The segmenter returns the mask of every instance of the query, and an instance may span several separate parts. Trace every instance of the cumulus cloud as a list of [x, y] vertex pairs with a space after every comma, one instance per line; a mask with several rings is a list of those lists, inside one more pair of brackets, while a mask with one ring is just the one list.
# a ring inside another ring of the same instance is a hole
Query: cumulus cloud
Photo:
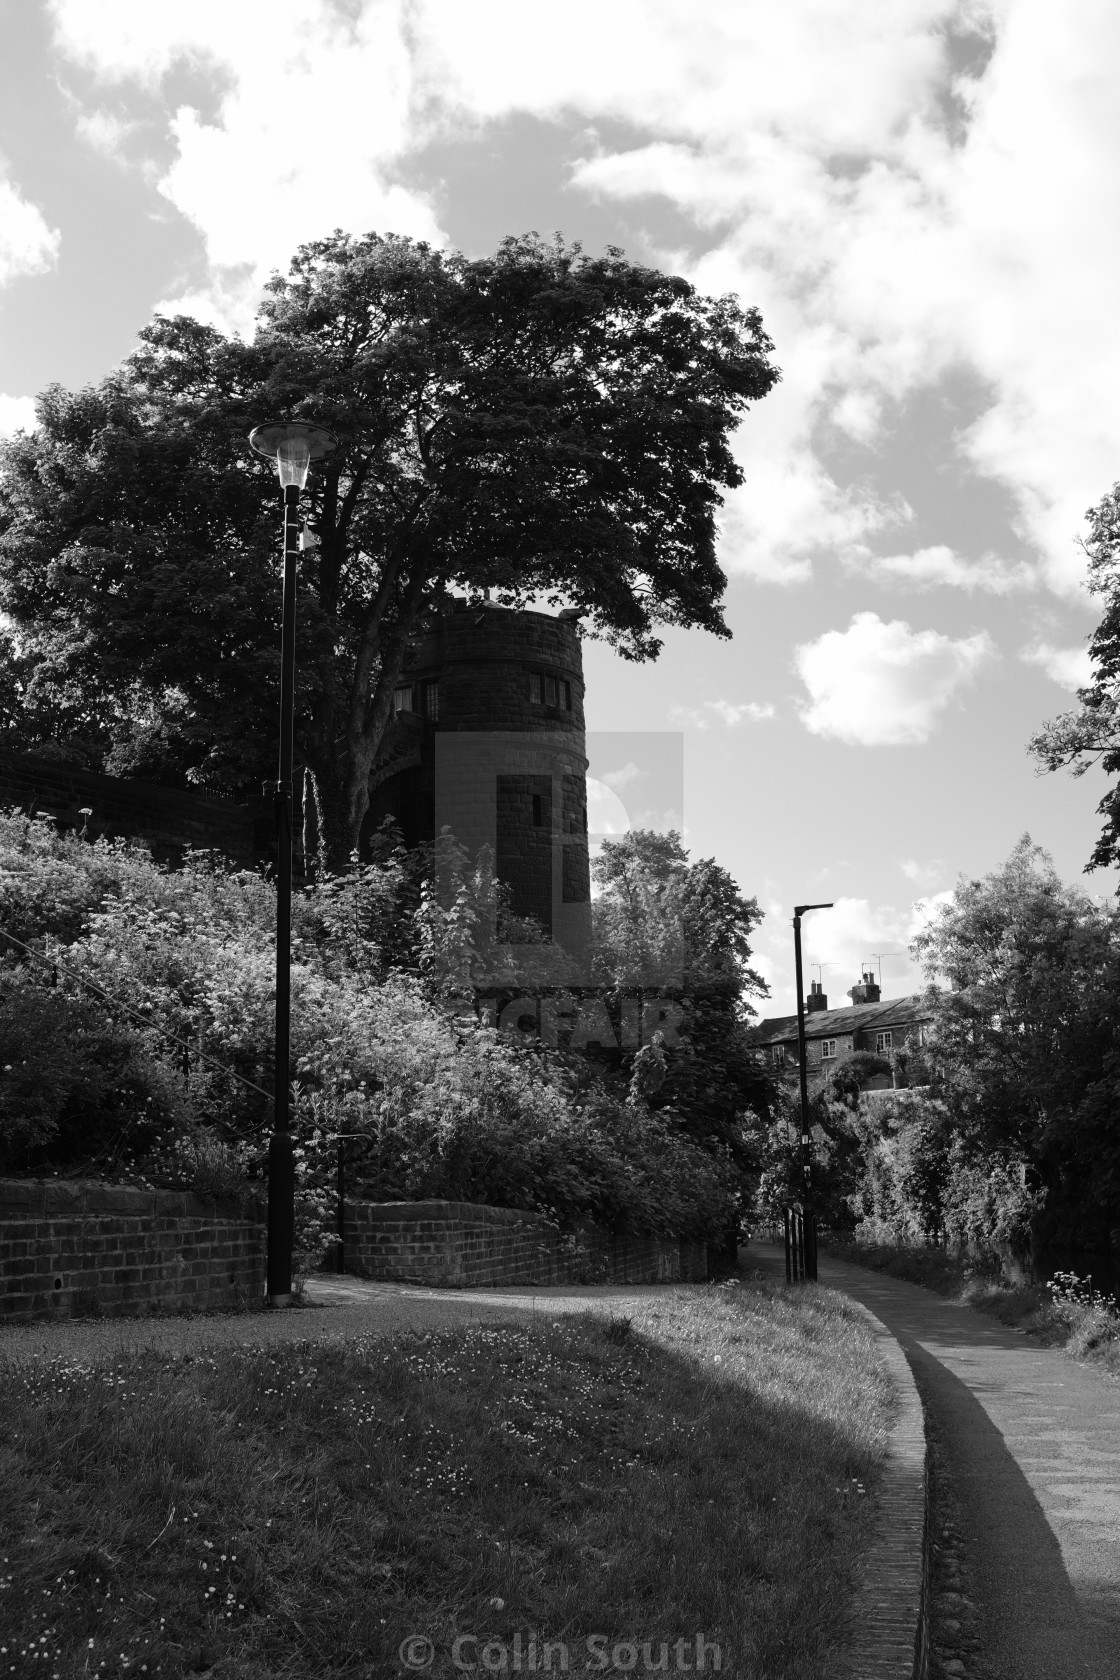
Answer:
[[945, 586], [1000, 595], [1037, 587], [1037, 570], [1025, 562], [1010, 562], [990, 552], [976, 559], [963, 558], [947, 545], [934, 545], [911, 552], [892, 555], [877, 555], [861, 550], [850, 550], [843, 558], [850, 569], [888, 581], [921, 589]]
[[37, 423], [33, 398], [26, 396], [15, 397], [0, 393], [0, 436], [8, 436], [21, 429], [28, 431], [33, 430]]
[[705, 731], [717, 720], [730, 728], [747, 721], [756, 722], [770, 720], [776, 715], [774, 704], [751, 702], [736, 703], [721, 699], [706, 701], [699, 707], [674, 706], [670, 712], [671, 722]]
[[904, 620], [883, 621], [873, 612], [856, 613], [846, 631], [832, 630], [796, 648], [794, 666], [808, 690], [808, 701], [800, 706], [800, 716], [809, 732], [858, 745], [899, 745], [925, 742], [962, 686], [970, 682], [995, 658], [995, 649], [986, 631], [958, 640], [933, 630], [914, 631]]
[[[583, 190], [622, 200], [667, 199], [717, 240], [690, 273], [709, 289], [733, 289], [762, 308], [789, 382], [744, 429], [740, 458], [757, 480], [725, 535], [725, 558], [738, 569], [788, 582], [806, 576], [806, 554], [884, 528], [893, 513], [871, 494], [853, 498], [819, 463], [812, 432], [824, 420], [865, 444], [879, 436], [886, 407], [964, 367], [989, 391], [983, 415], [959, 437], [965, 462], [1012, 493], [1021, 538], [1035, 547], [1049, 585], [1072, 594], [1084, 569], [1073, 539], [1085, 507], [1110, 480], [1120, 444], [1113, 394], [1120, 370], [1111, 281], [1120, 263], [1120, 224], [1099, 209], [1111, 201], [1120, 117], [1114, 94], [1120, 46], [1120, 13], [1096, 0], [1077, 0], [1044, 14], [1038, 0], [916, 0], [893, 8], [872, 0], [794, 0], [780, 8], [714, 0], [699, 10], [678, 0], [573, 0], [552, 30], [518, 0], [421, 0], [416, 33], [431, 85], [472, 119], [501, 116], [515, 109], [627, 121], [652, 138], [630, 148], [590, 150], [573, 175]], [[985, 589], [1005, 575], [989, 567], [985, 583], [955, 572], [941, 580]]]
[[[156, 305], [165, 312], [191, 312], [228, 330], [250, 330], [262, 283], [274, 269], [285, 269], [295, 246], [341, 226], [353, 232], [390, 231], [445, 243], [426, 198], [393, 182], [390, 168], [417, 135], [412, 108], [414, 78], [404, 26], [405, 0], [380, 0], [348, 15], [322, 0], [272, 0], [264, 23], [256, 10], [218, 0], [197, 0], [188, 9], [148, 5], [145, 0], [102, 0], [94, 15], [83, 0], [52, 0], [56, 48], [109, 83], [134, 83], [157, 91], [168, 71], [184, 62], [211, 81], [218, 105], [218, 119], [208, 122], [196, 108], [183, 104], [168, 117], [177, 156], [158, 182], [159, 190], [201, 232], [209, 268], [203, 283]], [[95, 110], [87, 118], [87, 138], [106, 147], [118, 138]]]
[[618, 790], [635, 784], [648, 779], [649, 772], [632, 761], [628, 761], [625, 765], [616, 770], [603, 773], [600, 779], [611, 789]]
[[21, 276], [30, 276], [45, 272], [55, 265], [61, 238], [59, 230], [50, 228], [39, 208], [23, 197], [17, 186], [10, 180], [0, 178], [0, 287]]
[[1039, 641], [1021, 650], [1020, 657], [1024, 662], [1040, 666], [1053, 681], [1073, 691], [1088, 685], [1092, 676], [1092, 664], [1088, 648], [1084, 646], [1071, 648], [1056, 647], [1044, 641]]
[[916, 859], [902, 859], [899, 866], [904, 876], [920, 889], [932, 887], [939, 881], [944, 879], [948, 872], [946, 865], [939, 859], [920, 861]]
[[[840, 896], [831, 909], [814, 912], [803, 919], [803, 961], [806, 984], [819, 978], [832, 1007], [845, 1007], [850, 1001], [846, 994], [866, 969], [880, 977], [883, 997], [906, 995], [921, 990], [926, 982], [908, 947], [949, 893], [942, 893], [932, 900], [901, 905], [875, 904], [865, 898]], [[772, 1000], [764, 1006], [764, 1013], [774, 1016], [793, 1012], [796, 1008], [793, 974], [792, 938], [787, 923], [768, 917], [760, 930], [758, 954], [772, 989]]]
[[[106, 81], [156, 88], [182, 62], [213, 82], [219, 114], [212, 121], [187, 104], [168, 116], [176, 155], [159, 188], [200, 229], [211, 270], [190, 303], [246, 325], [262, 279], [301, 241], [338, 225], [443, 239], [430, 202], [395, 179], [396, 162], [436, 127], [469, 131], [518, 111], [584, 125], [590, 136], [571, 178], [574, 188], [634, 206], [653, 196], [676, 207], [698, 230], [691, 250], [657, 252], [707, 291], [733, 291], [762, 309], [785, 381], [744, 425], [735, 446], [748, 483], [723, 509], [721, 557], [729, 569], [786, 584], [804, 581], [816, 556], [874, 544], [911, 520], [905, 501], [831, 469], [819, 441], [824, 434], [874, 448], [897, 405], [963, 370], [984, 397], [957, 439], [963, 467], [1008, 489], [1018, 532], [1053, 590], [1074, 594], [1085, 566], [1074, 540], [1085, 510], [1111, 481], [1120, 448], [1120, 342], [1114, 330], [1113, 277], [1120, 267], [1120, 221], [1108, 214], [1119, 136], [1120, 10], [1092, 0], [1043, 9], [1039, 0], [790, 1], [782, 6], [676, 0], [570, 0], [560, 14], [512, 0], [273, 0], [264, 25], [254, 8], [207, 0], [180, 9], [138, 0], [51, 0], [58, 48]], [[967, 562], [936, 548], [905, 555], [898, 544], [885, 574], [1000, 594], [1023, 584], [1023, 567], [990, 556]], [[35, 224], [23, 260], [50, 260], [48, 230]], [[114, 135], [94, 110], [89, 137], [110, 146]], [[635, 144], [594, 138], [632, 127]]]

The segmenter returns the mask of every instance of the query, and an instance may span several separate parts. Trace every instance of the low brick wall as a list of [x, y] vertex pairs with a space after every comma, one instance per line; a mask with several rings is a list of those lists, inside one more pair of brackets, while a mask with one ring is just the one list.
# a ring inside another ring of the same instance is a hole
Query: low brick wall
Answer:
[[347, 1201], [344, 1239], [346, 1271], [359, 1276], [453, 1287], [535, 1284], [698, 1282], [708, 1278], [707, 1245], [640, 1234], [613, 1236], [594, 1226], [563, 1235], [545, 1217], [530, 1213], [450, 1201], [391, 1203]]
[[260, 1303], [265, 1289], [265, 1216], [263, 1202], [219, 1200], [183, 1192], [146, 1190], [87, 1181], [0, 1180], [0, 1322], [77, 1315], [131, 1315], [155, 1311], [185, 1311]]

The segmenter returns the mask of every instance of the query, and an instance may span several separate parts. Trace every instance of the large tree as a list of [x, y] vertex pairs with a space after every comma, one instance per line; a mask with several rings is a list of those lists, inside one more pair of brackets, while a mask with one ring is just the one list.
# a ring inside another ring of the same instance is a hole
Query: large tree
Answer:
[[491, 590], [508, 606], [539, 598], [572, 605], [628, 659], [656, 658], [659, 626], [694, 625], [726, 637], [715, 548], [721, 492], [743, 482], [728, 440], [741, 415], [778, 380], [757, 310], [700, 295], [684, 280], [631, 264], [613, 247], [600, 259], [533, 235], [504, 241], [494, 256], [473, 261], [401, 237], [336, 235], [300, 248], [287, 276], [272, 279], [251, 344], [184, 317], [155, 319], [121, 368], [98, 386], [73, 393], [53, 386], [38, 401], [38, 430], [10, 441], [0, 456], [0, 605], [15, 624], [25, 718], [45, 719], [112, 769], [244, 792], [271, 764], [278, 659], [277, 494], [275, 476], [248, 452], [247, 431], [264, 420], [304, 419], [333, 429], [341, 447], [312, 473], [305, 502], [320, 545], [301, 571], [297, 745], [314, 778], [329, 863], [343, 868], [356, 845], [406, 648], [424, 615], [454, 590]]
[[[968, 1158], [1021, 1167], [1031, 1187], [1045, 1186], [1052, 1220], [1074, 1221], [1066, 1236], [1095, 1236], [1120, 1216], [1120, 1131], [1116, 1101], [1120, 1080], [1120, 914], [1060, 880], [1048, 855], [1024, 835], [1004, 865], [982, 880], [959, 880], [953, 896], [913, 945], [930, 979], [949, 981], [949, 988], [929, 993], [932, 1034], [927, 1051], [934, 1095], [945, 1104], [956, 1137]], [[1083, 1223], [1095, 1208], [1092, 1231]]]
[[[1088, 539], [1081, 542], [1088, 559], [1087, 589], [1104, 600], [1104, 613], [1089, 643], [1092, 672], [1090, 682], [1078, 690], [1078, 706], [1050, 721], [1029, 742], [1029, 749], [1039, 766], [1048, 772], [1067, 767], [1078, 777], [1097, 762], [1110, 777], [1120, 775], [1120, 482], [1084, 515], [1090, 526]], [[1120, 781], [1107, 790], [1097, 809], [1106, 820], [1086, 870], [1120, 864]]]

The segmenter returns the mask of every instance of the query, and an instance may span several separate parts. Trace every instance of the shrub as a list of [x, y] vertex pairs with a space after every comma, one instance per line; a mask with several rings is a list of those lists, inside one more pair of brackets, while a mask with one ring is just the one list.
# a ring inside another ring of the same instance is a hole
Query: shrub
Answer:
[[[652, 1113], [639, 1093], [629, 1102], [593, 1082], [586, 1063], [537, 1047], [524, 1049], [472, 1019], [453, 1018], [439, 1003], [457, 947], [453, 929], [434, 927], [426, 909], [416, 914], [418, 947], [441, 956], [435, 986], [384, 964], [407, 873], [394, 853], [383, 862], [298, 894], [293, 906], [292, 1057], [297, 1082], [298, 1242], [311, 1251], [333, 1240], [335, 1159], [339, 1134], [369, 1139], [368, 1178], [381, 1196], [446, 1197], [545, 1211], [567, 1226], [586, 1218], [697, 1237], [717, 1234], [734, 1216], [738, 1179], [728, 1160], [691, 1142], [671, 1107]], [[41, 1069], [55, 1058], [43, 1103], [8, 1104], [12, 1147], [40, 1149], [39, 1161], [71, 1164], [83, 1138], [107, 1169], [119, 1172], [133, 1153], [148, 1181], [232, 1187], [262, 1172], [270, 1109], [274, 995], [274, 889], [258, 875], [228, 870], [208, 854], [190, 854], [179, 871], [157, 866], [142, 850], [54, 835], [46, 823], [0, 815], [0, 915], [10, 916], [59, 976], [50, 999], [26, 976], [13, 980], [9, 1063]], [[133, 1012], [127, 1024], [115, 1023], [81, 983], [93, 984]], [[44, 881], [66, 883], [64, 912], [52, 911]]]

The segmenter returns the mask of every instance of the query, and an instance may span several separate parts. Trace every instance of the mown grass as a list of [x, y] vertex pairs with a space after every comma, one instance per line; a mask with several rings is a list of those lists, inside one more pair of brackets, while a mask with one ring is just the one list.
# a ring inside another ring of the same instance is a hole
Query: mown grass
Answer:
[[981, 1268], [967, 1257], [942, 1249], [830, 1240], [826, 1248], [831, 1256], [926, 1287], [943, 1296], [983, 1311], [1006, 1325], [1077, 1358], [1088, 1359], [1120, 1375], [1120, 1317], [1111, 1299], [1091, 1294], [1085, 1280], [1074, 1280], [1055, 1291], [1044, 1285], [1026, 1285], [1010, 1282], [997, 1275], [997, 1263]]
[[519, 1671], [561, 1672], [561, 1641], [572, 1672], [659, 1672], [696, 1671], [696, 1635], [720, 1651], [721, 1673], [761, 1680], [807, 1680], [831, 1674], [848, 1635], [855, 1566], [868, 1538], [873, 1493], [895, 1399], [863, 1320], [828, 1291], [735, 1283], [647, 1296], [629, 1319], [586, 1315], [364, 1340], [306, 1340], [171, 1358], [151, 1353], [83, 1367], [61, 1358], [0, 1370], [0, 1402], [11, 1425], [0, 1450], [2, 1675], [208, 1674], [218, 1679], [403, 1675], [402, 1642], [421, 1635], [435, 1648], [428, 1675]]

